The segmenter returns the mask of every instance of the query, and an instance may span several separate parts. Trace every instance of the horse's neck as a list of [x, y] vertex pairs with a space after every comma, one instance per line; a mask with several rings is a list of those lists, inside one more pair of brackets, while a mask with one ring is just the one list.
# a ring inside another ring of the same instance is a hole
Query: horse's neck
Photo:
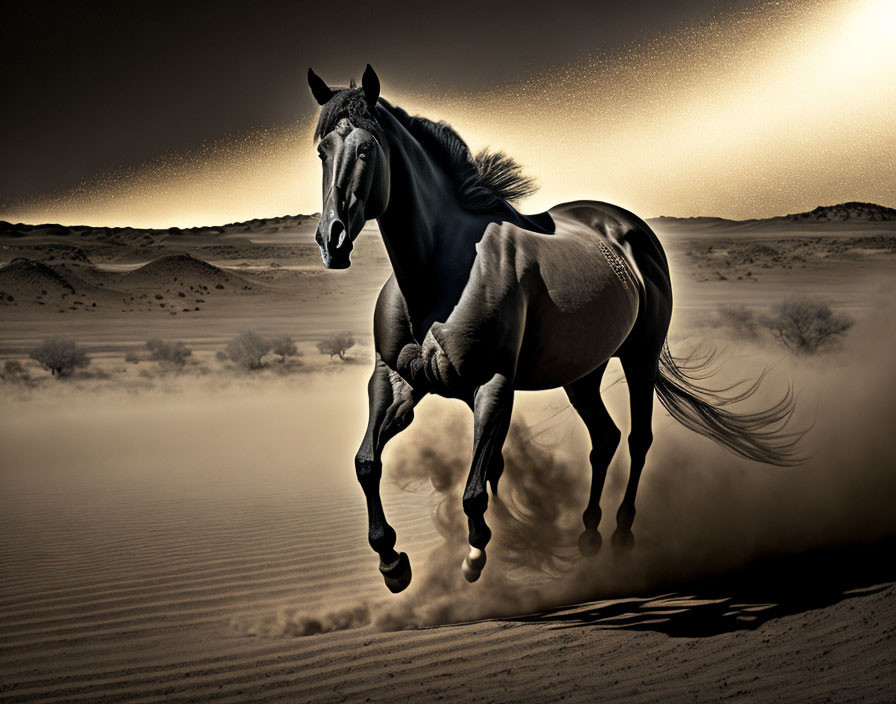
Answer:
[[475, 255], [475, 245], [482, 236], [489, 218], [465, 212], [459, 205], [451, 179], [401, 125], [387, 132], [390, 144], [391, 186], [389, 206], [377, 220], [398, 284], [407, 303], [415, 335], [423, 335], [433, 322], [444, 319], [457, 302], [469, 275]]

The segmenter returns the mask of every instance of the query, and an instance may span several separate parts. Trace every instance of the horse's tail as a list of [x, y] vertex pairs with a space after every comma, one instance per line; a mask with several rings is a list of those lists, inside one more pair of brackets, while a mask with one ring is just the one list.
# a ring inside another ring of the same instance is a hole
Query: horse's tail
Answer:
[[783, 398], [766, 410], [749, 413], [736, 413], [726, 409], [729, 405], [747, 399], [756, 393], [766, 373], [753, 382], [742, 381], [723, 389], [709, 389], [697, 383], [713, 373], [708, 369], [713, 356], [699, 357], [692, 355], [685, 359], [677, 359], [672, 356], [666, 340], [660, 355], [658, 373], [655, 386], [659, 400], [674, 418], [688, 428], [712, 439], [721, 446], [742, 457], [765, 463], [783, 466], [793, 466], [804, 461], [798, 454], [796, 445], [806, 431], [784, 431], [795, 409], [794, 390], [789, 386]]

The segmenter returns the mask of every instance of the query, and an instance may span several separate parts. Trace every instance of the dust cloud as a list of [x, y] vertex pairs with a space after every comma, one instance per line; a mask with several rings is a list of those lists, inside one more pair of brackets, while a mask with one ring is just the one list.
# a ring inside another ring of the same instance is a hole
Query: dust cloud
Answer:
[[[415, 576], [407, 592], [317, 615], [285, 610], [264, 624], [239, 624], [241, 632], [299, 635], [369, 625], [381, 630], [416, 628], [531, 613], [573, 603], [680, 587], [688, 582], [718, 575], [765, 556], [792, 554], [813, 548], [864, 543], [896, 534], [896, 474], [893, 470], [893, 429], [896, 425], [895, 371], [890, 355], [895, 340], [892, 308], [873, 313], [840, 351], [817, 357], [787, 357], [776, 366], [800, 389], [796, 422], [814, 426], [803, 442], [811, 459], [796, 468], [771, 467], [739, 459], [674, 423], [660, 408], [654, 416], [655, 438], [639, 491], [635, 550], [628, 556], [614, 555], [609, 541], [627, 475], [628, 458], [624, 439], [611, 466], [602, 504], [604, 548], [596, 558], [580, 558], [575, 549], [590, 480], [587, 435], [572, 411], [561, 413], [560, 423], [526, 423], [517, 411], [504, 452], [506, 471], [485, 515], [495, 535], [487, 550], [489, 561], [479, 582], [466, 584], [459, 569], [468, 545], [461, 496], [470, 458], [471, 422], [466, 408], [439, 401], [438, 413], [420, 414], [411, 429], [394, 440], [384, 459], [386, 477], [406, 491], [434, 492], [438, 500], [432, 520], [443, 541], [425, 556], [410, 554]], [[607, 403], [623, 433], [627, 432], [624, 388]], [[744, 375], [736, 363], [722, 366], [727, 376]], [[401, 521], [395, 522], [401, 547]]]

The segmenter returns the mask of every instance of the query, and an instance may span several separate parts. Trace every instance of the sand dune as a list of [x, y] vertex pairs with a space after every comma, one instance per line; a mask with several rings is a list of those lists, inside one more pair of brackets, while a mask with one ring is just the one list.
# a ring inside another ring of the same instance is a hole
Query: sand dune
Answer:
[[125, 275], [122, 280], [126, 287], [156, 289], [172, 286], [182, 289], [186, 287], [233, 287], [241, 289], [249, 284], [235, 275], [187, 254], [173, 254], [156, 259]]
[[109, 311], [134, 312], [138, 310], [167, 313], [199, 311], [208, 300], [250, 293], [265, 286], [260, 280], [252, 281], [186, 254], [167, 254], [133, 269], [118, 272], [101, 270], [88, 262], [74, 261], [47, 263], [19, 257], [0, 268], [0, 301], [7, 306], [25, 306], [27, 315], [38, 306], [45, 306], [54, 312], [82, 311], [88, 309], [91, 313]]
[[37, 295], [41, 289], [48, 289], [57, 294], [74, 292], [74, 286], [63, 276], [49, 266], [41, 262], [33, 261], [23, 258], [17, 258], [0, 269], [0, 286], [3, 286], [3, 292], [12, 291], [16, 293]]
[[6, 304], [65, 306], [75, 305], [96, 307], [97, 301], [108, 303], [119, 299], [120, 293], [112, 289], [103, 288], [103, 276], [89, 265], [71, 264], [67, 263], [49, 264], [24, 258], [17, 258], [0, 268], [0, 291]]

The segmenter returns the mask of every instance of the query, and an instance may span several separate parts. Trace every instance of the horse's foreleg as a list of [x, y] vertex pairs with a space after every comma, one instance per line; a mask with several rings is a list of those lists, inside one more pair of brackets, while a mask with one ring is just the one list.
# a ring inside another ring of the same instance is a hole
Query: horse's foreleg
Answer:
[[503, 375], [495, 375], [491, 380], [477, 389], [473, 398], [474, 421], [474, 437], [473, 460], [463, 497], [463, 509], [468, 518], [470, 550], [462, 565], [465, 578], [470, 582], [477, 581], [486, 562], [485, 548], [491, 537], [491, 532], [484, 520], [484, 516], [488, 503], [486, 483], [489, 478], [500, 476], [500, 465], [503, 461], [501, 452], [509, 427], [513, 402], [513, 388], [509, 380]]
[[387, 587], [394, 593], [404, 590], [411, 581], [411, 569], [407, 554], [395, 552], [396, 533], [386, 520], [379, 490], [382, 473], [381, 455], [385, 444], [399, 432], [407, 427], [413, 419], [413, 409], [419, 399], [410, 386], [396, 373], [388, 368], [377, 355], [376, 364], [368, 386], [369, 400], [369, 423], [360, 448], [355, 458], [357, 476], [365, 495], [369, 522], [368, 539], [371, 546], [380, 556], [380, 569]]
[[631, 530], [635, 516], [635, 501], [642, 470], [644, 466], [647, 453], [652, 443], [652, 417], [654, 390], [658, 363], [654, 360], [647, 364], [634, 364], [629, 361], [621, 360], [629, 388], [630, 402], [631, 427], [628, 439], [631, 463], [629, 478], [623, 500], [617, 513], [617, 527], [612, 537], [613, 547], [620, 550], [630, 550], [634, 545], [634, 537]]
[[590, 460], [592, 468], [592, 481], [588, 504], [583, 515], [585, 529], [578, 540], [579, 550], [583, 555], [590, 556], [598, 553], [603, 543], [598, 529], [602, 516], [600, 501], [604, 487], [608, 467], [618, 446], [621, 435], [605, 407], [600, 394], [600, 383], [608, 364], [604, 364], [583, 378], [564, 388], [572, 405], [584, 422], [588, 430], [592, 445]]

